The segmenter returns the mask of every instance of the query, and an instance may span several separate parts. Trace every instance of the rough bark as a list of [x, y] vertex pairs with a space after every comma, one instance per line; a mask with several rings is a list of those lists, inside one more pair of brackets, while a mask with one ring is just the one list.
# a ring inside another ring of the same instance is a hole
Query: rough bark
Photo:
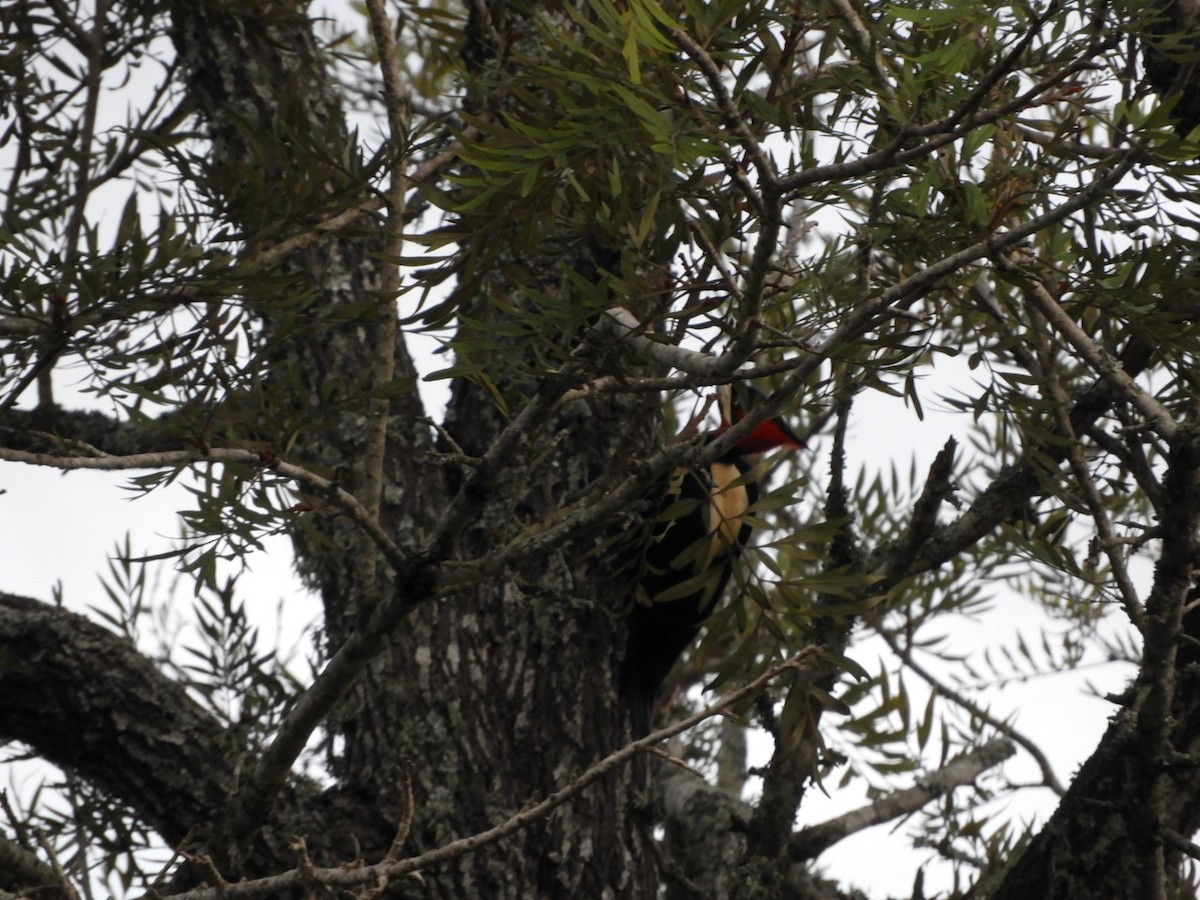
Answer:
[[1153, 89], [1173, 105], [1171, 112], [1179, 136], [1186, 136], [1200, 121], [1200, 96], [1196, 89], [1199, 83], [1197, 64], [1200, 60], [1200, 4], [1192, 0], [1159, 0], [1149, 5], [1145, 29], [1141, 40], [1146, 77]]
[[[195, 847], [194, 840], [221, 819], [246, 757], [246, 748], [231, 740], [219, 723], [190, 698], [184, 686], [169, 677], [126, 640], [72, 612], [29, 598], [0, 593], [0, 717], [6, 738], [26, 743], [51, 763], [98, 786], [173, 846]], [[296, 835], [308, 835], [311, 852], [318, 858], [352, 854], [349, 836], [361, 813], [330, 796], [320, 796], [316, 786], [298, 778], [291, 781], [268, 812], [246, 853], [252, 872], [266, 873], [293, 868], [298, 857], [290, 844]]]
[[[332, 164], [350, 135], [309, 20], [289, 2], [252, 8], [216, 3], [178, 3], [172, 7], [173, 36], [192, 92], [212, 135], [217, 208], [243, 230], [252, 246], [269, 246], [299, 233], [323, 215], [371, 198], [367, 182]], [[277, 429], [282, 408], [294, 434], [274, 434], [276, 446], [290, 445], [289, 458], [332, 475], [352, 492], [361, 486], [368, 447], [367, 409], [378, 315], [394, 314], [378, 297], [382, 284], [382, 235], [374, 226], [355, 234], [332, 233], [285, 256], [268, 275], [285, 277], [296, 302], [277, 291], [251, 303], [262, 324], [272, 359], [263, 390]], [[389, 661], [381, 656], [348, 690], [349, 695], [334, 713], [330, 729], [343, 738], [343, 751], [330, 761], [342, 780], [335, 793], [343, 804], [365, 803], [354, 838], [367, 857], [384, 852], [404, 808], [395, 753], [397, 721], [410, 712]], [[415, 553], [435, 511], [446, 503], [441, 478], [425, 459], [432, 445], [415, 383], [416, 374], [402, 341], [397, 339], [396, 378], [407, 389], [392, 392], [380, 522], [402, 547]], [[324, 601], [326, 644], [332, 653], [362, 624], [380, 599], [397, 590], [389, 574], [381, 571], [382, 588], [370, 591], [359, 558], [366, 550], [363, 535], [346, 519], [319, 511], [299, 522], [296, 537], [299, 568]], [[331, 143], [324, 153], [309, 151], [299, 136], [323, 135]], [[393, 748], [386, 763], [378, 757], [377, 747]], [[248, 141], [240, 129], [248, 121], [256, 139]]]
[[[418, 612], [396, 638], [390, 672], [403, 714], [375, 732], [384, 736], [359, 763], [360, 772], [382, 771], [398, 763], [413, 772], [419, 808], [411, 846], [422, 850], [493, 824], [529, 799], [547, 794], [627, 739], [625, 712], [615, 693], [614, 669], [623, 628], [606, 557], [595, 552], [602, 536], [593, 532], [496, 572], [481, 573], [478, 582]], [[653, 398], [601, 398], [569, 404], [527, 432], [502, 473], [480, 492], [463, 472], [449, 472], [453, 491], [467, 492], [475, 513], [453, 539], [454, 558], [475, 559], [589, 495], [594, 496], [625, 473], [620, 461], [638, 457], [651, 447], [656, 419]], [[429, 880], [431, 896], [546, 897], [562, 896], [633, 897], [651, 895], [658, 879], [650, 862], [633, 769], [627, 768], [599, 783], [584, 798], [513, 840], [466, 858]], [[498, 354], [489, 375], [510, 409], [503, 412], [493, 395], [471, 379], [457, 380], [445, 421], [448, 435], [468, 456], [483, 456], [523, 407], [560, 394], [571, 385], [570, 366], [554, 375], [534, 360], [574, 355], [586, 365], [596, 351], [580, 342], [584, 332], [541, 337], [541, 348], [513, 338]], [[569, 296], [573, 289], [560, 273], [564, 265], [584, 274], [594, 272], [599, 259], [589, 245], [565, 256], [554, 249], [568, 241], [563, 235], [546, 234], [545, 250], [518, 254], [516, 234], [500, 230], [476, 253], [490, 263], [464, 275], [454, 302], [471, 318], [460, 330], [460, 363], [472, 337], [493, 321], [502, 329], [509, 323], [491, 307], [495, 297], [503, 308], [523, 308], [541, 291]], [[505, 66], [491, 38], [498, 33], [535, 56], [531, 5], [494, 3], [490, 23], [473, 14], [467, 41], [479, 65]], [[485, 78], [468, 90], [467, 106], [478, 109], [495, 105]], [[459, 225], [470, 230], [472, 218], [466, 215]]]
[[170, 843], [176, 843], [223, 802], [233, 777], [235, 748], [223, 746], [220, 727], [188, 697], [183, 687], [166, 677], [132, 645], [81, 616], [28, 598], [0, 593], [0, 721], [4, 722], [5, 736], [28, 743], [49, 761], [88, 778], [123, 800]]
[[[357, 835], [368, 858], [383, 851], [404, 811], [402, 783], [411, 774], [417, 812], [407, 850], [427, 849], [492, 825], [528, 800], [546, 794], [620, 743], [624, 733], [623, 713], [611, 688], [613, 653], [621, 623], [611, 615], [602, 561], [589, 553], [596, 541], [591, 537], [506, 571], [482, 574], [479, 583], [420, 609], [399, 628], [389, 648], [353, 687], [350, 700], [335, 719], [345, 747], [335, 764], [341, 798], [370, 801], [371, 817]], [[226, 185], [225, 210], [252, 234], [286, 230], [291, 212], [240, 203], [238, 192], [245, 170], [259, 162], [229, 123], [231, 114], [251, 115], [284, 145], [289, 131], [324, 133], [343, 127], [305, 22], [284, 7], [253, 16], [206, 4], [179, 4], [173, 9], [177, 45], [191, 75], [189, 83], [212, 129], [217, 166]], [[606, 781], [583, 800], [513, 841], [463, 859], [451, 870], [426, 874], [429, 896], [635, 896], [645, 891], [647, 869], [627, 774]], [[376, 287], [370, 241], [329, 239], [283, 264], [331, 326], [273, 334], [281, 364], [300, 376], [289, 402], [331, 414], [332, 423], [296, 442], [294, 455], [354, 483], [364, 450], [361, 410], [345, 404], [362, 395], [344, 373], [368, 372], [372, 347], [360, 320], [338, 325], [328, 311], [370, 296]], [[466, 500], [474, 512], [469, 526], [453, 537], [453, 556], [467, 560], [486, 555], [497, 543], [596, 488], [616, 460], [645, 448], [650, 431], [613, 426], [628, 419], [629, 403], [576, 404], [524, 440], [510, 471], [537, 471], [536, 482], [492, 481]], [[384, 524], [403, 546], [419, 551], [434, 517], [463, 485], [452, 473], [449, 493], [439, 471], [422, 464], [430, 447], [415, 393], [396, 403], [386, 465]], [[369, 611], [352, 551], [361, 541], [344, 524], [318, 521], [313, 542], [301, 542], [302, 566], [325, 600], [329, 644], [335, 648]], [[446, 428], [470, 455], [483, 454], [507, 422], [488, 395], [463, 381], [453, 399]], [[515, 409], [556, 385], [533, 381], [501, 384]], [[522, 261], [526, 287], [552, 280], [553, 267], [541, 258]], [[294, 161], [268, 193], [293, 191]], [[339, 398], [325, 396], [329, 372], [339, 372]], [[511, 293], [521, 288], [511, 281], [488, 288]], [[385, 572], [381, 597], [396, 589]], [[546, 456], [540, 442], [552, 442], [555, 450]]]

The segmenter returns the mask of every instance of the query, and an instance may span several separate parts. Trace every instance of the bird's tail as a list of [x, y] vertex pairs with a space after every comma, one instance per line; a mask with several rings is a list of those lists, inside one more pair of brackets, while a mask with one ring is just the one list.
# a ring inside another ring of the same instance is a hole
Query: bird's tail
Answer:
[[621, 670], [620, 689], [629, 709], [634, 737], [639, 738], [650, 732], [658, 693], [679, 655], [695, 636], [697, 629], [689, 622], [671, 621], [680, 614], [678, 610], [669, 609], [667, 603], [650, 607], [638, 605], [629, 616], [629, 634]]
[[650, 733], [657, 690], [642, 684], [626, 684], [623, 690], [625, 701], [629, 710], [633, 739], [639, 739]]

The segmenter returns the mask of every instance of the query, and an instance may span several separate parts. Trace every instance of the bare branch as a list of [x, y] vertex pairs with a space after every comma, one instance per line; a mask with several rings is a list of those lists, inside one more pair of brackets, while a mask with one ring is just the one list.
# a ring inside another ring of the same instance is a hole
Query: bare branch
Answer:
[[1066, 455], [1069, 466], [1081, 491], [1099, 537], [1100, 545], [1108, 559], [1124, 610], [1132, 623], [1141, 631], [1144, 624], [1144, 612], [1136, 589], [1133, 584], [1126, 563], [1124, 546], [1117, 536], [1103, 499], [1084, 458], [1083, 449], [1070, 421], [1070, 399], [1058, 375], [1058, 368], [1047, 357], [1042, 365], [1046, 378], [1040, 382], [1052, 403], [1056, 422], [1060, 431], [1067, 441]]
[[820, 824], [804, 828], [795, 834], [788, 843], [789, 857], [798, 862], [814, 859], [831, 846], [849, 836], [865, 829], [912, 813], [957, 787], [971, 783], [982, 774], [1013, 756], [1017, 748], [1008, 740], [998, 738], [958, 757], [930, 775], [919, 779], [913, 787], [893, 792], [867, 805]]
[[79, 895], [72, 885], [63, 867], [53, 846], [43, 829], [37, 828], [33, 833], [42, 851], [49, 860], [58, 890], [69, 900], [80, 900]]
[[951, 436], [930, 465], [922, 493], [915, 504], [910, 520], [894, 556], [897, 567], [902, 566], [925, 542], [936, 528], [938, 512], [944, 502], [952, 497], [954, 490], [953, 478], [957, 441]]
[[700, 351], [691, 350], [674, 344], [654, 340], [646, 335], [646, 326], [627, 310], [621, 307], [612, 307], [606, 311], [605, 324], [637, 353], [661, 365], [706, 379], [728, 380], [739, 376], [729, 374], [729, 363], [723, 357]]
[[36, 897], [54, 900], [77, 900], [77, 896], [68, 884], [64, 886], [57, 867], [43, 861], [35, 854], [15, 842], [0, 836], [0, 888], [23, 892], [36, 892]]
[[1185, 838], [1176, 831], [1168, 828], [1163, 830], [1163, 837], [1177, 849], [1193, 859], [1200, 860], [1200, 846]]
[[208, 462], [232, 463], [270, 470], [337, 504], [347, 515], [369, 535], [393, 566], [404, 566], [410, 557], [402, 551], [391, 537], [369, 513], [360, 501], [333, 481], [270, 454], [234, 448], [208, 448], [204, 450], [165, 451], [115, 456], [63, 456], [45, 453], [37, 453], [0, 447], [0, 460], [57, 468], [64, 471], [83, 470], [119, 471], [139, 469], [177, 469]]
[[[379, 57], [391, 147], [396, 156], [391, 169], [388, 190], [384, 251], [392, 260], [381, 260], [382, 272], [377, 314], [378, 326], [373, 351], [372, 394], [368, 402], [367, 448], [363, 465], [363, 503], [369, 518], [378, 521], [382, 502], [391, 398], [387, 390], [395, 375], [398, 324], [395, 300], [400, 290], [399, 260], [403, 254], [406, 179], [404, 175], [405, 155], [401, 150], [407, 146], [408, 114], [391, 22], [382, 0], [366, 0], [372, 34]], [[364, 605], [378, 605], [378, 547], [368, 539], [358, 562]]]

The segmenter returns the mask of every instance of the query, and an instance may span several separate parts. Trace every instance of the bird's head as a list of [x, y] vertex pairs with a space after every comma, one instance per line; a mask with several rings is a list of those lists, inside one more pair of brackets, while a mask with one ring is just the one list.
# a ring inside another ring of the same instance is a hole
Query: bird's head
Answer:
[[[755, 457], [778, 448], [800, 449], [805, 446], [804, 442], [781, 416], [763, 420], [734, 446], [731, 454], [742, 457]], [[760, 392], [740, 384], [732, 394], [723, 392], [721, 396], [721, 422], [713, 436], [718, 437], [727, 431], [733, 423], [740, 421], [749, 409], [765, 398]]]

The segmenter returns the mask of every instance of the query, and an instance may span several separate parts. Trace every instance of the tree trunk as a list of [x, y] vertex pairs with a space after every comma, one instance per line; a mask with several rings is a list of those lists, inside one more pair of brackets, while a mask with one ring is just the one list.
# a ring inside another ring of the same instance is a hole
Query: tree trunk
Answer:
[[[407, 856], [489, 828], [529, 801], [549, 794], [627, 740], [628, 725], [615, 691], [614, 668], [623, 639], [622, 602], [595, 536], [561, 544], [514, 566], [468, 572], [463, 584], [436, 597], [411, 597], [416, 608], [389, 638], [387, 650], [369, 665], [334, 718], [337, 740], [331, 808], [359, 808], [353, 835], [338, 835], [324, 864], [346, 860], [355, 844], [368, 861], [382, 857], [407, 811], [406, 785], [411, 778], [414, 822], [403, 850]], [[327, 183], [335, 177], [294, 152], [284, 135], [345, 129], [305, 20], [288, 12], [257, 17], [206, 4], [180, 4], [174, 10], [177, 43], [214, 138], [215, 164], [228, 186], [224, 207], [251, 236], [287, 237], [298, 210], [259, 203], [238, 193], [253, 169], [267, 181], [256, 188], [272, 197], [295, 195], [296, 181]], [[526, 528], [626, 473], [620, 462], [646, 452], [656, 436], [655, 397], [577, 401], [548, 421], [506, 461], [513, 473], [531, 465], [537, 480], [514, 482], [501, 473], [485, 485], [469, 484], [469, 469], [433, 465], [430, 432], [414, 390], [392, 403], [382, 520], [401, 547], [419, 554], [439, 514], [460, 490], [472, 490], [478, 514], [451, 538], [451, 558], [482, 559]], [[266, 390], [297, 410], [301, 421], [322, 418], [326, 427], [302, 430], [291, 455], [352, 485], [362, 483], [364, 397], [369, 384], [340, 374], [332, 392], [327, 373], [368, 373], [374, 347], [361, 319], [336, 313], [378, 290], [375, 240], [332, 236], [284, 259], [282, 268], [309, 299], [287, 323], [269, 302], [259, 305], [279, 366]], [[653, 896], [657, 882], [632, 787], [636, 767], [624, 767], [548, 820], [514, 837], [424, 875], [423, 897]], [[327, 646], [333, 651], [371, 614], [371, 605], [399, 591], [393, 573], [380, 569], [381, 587], [373, 598], [356, 558], [364, 542], [347, 521], [316, 517], [299, 544], [301, 567], [325, 601]], [[520, 305], [531, 285], [570, 292], [558, 266], [594, 271], [591, 252], [571, 258], [529, 255], [463, 280], [475, 289]], [[460, 378], [447, 415], [447, 435], [470, 456], [484, 455], [510, 421], [491, 394]], [[513, 415], [546, 392], [562, 393], [568, 380], [531, 376], [516, 367], [496, 382]], [[228, 116], [255, 113], [260, 145], [273, 138], [286, 166], [264, 168]], [[530, 29], [510, 4], [502, 30]], [[579, 351], [576, 336], [567, 334], [550, 355]], [[268, 871], [273, 861], [247, 862], [246, 871]], [[414, 373], [401, 343], [401, 375]]]

